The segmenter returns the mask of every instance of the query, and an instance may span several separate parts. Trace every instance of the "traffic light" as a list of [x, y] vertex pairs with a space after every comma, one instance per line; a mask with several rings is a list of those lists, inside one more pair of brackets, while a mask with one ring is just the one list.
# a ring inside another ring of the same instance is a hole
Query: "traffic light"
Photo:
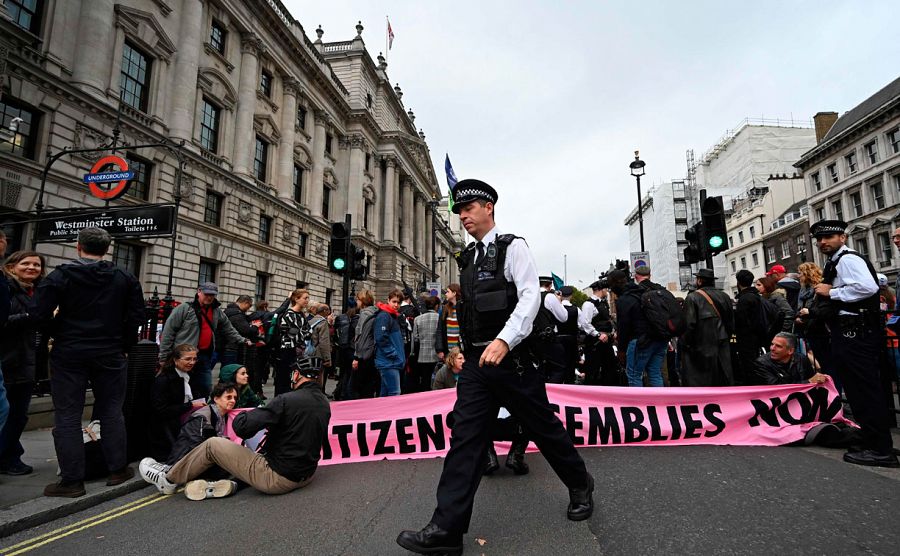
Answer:
[[331, 237], [328, 250], [329, 271], [343, 275], [349, 263], [349, 254], [348, 249], [350, 245], [350, 231], [344, 222], [336, 222], [332, 224]]
[[712, 256], [721, 253], [729, 248], [726, 238], [726, 228], [723, 201], [721, 196], [706, 198], [701, 209], [704, 242], [709, 256]]
[[365, 250], [352, 244], [351, 246], [352, 255], [351, 270], [351, 279], [356, 280], [366, 280], [368, 270], [366, 262], [366, 254]]
[[686, 229], [684, 233], [685, 240], [688, 240], [688, 246], [683, 250], [684, 258], [684, 262], [692, 264], [702, 261], [706, 258], [706, 253], [703, 229], [703, 222], [701, 221]]

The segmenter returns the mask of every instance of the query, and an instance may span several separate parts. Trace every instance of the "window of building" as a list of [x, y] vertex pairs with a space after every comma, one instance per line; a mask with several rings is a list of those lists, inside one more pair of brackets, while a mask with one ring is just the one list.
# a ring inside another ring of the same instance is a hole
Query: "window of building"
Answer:
[[896, 154], [900, 152], [900, 128], [895, 128], [895, 129], [887, 133], [887, 138], [891, 148], [892, 153]]
[[142, 248], [138, 245], [117, 241], [116, 240], [113, 252], [112, 262], [117, 266], [127, 271], [136, 276], [139, 276]]
[[307, 256], [308, 234], [300, 231], [298, 238], [298, 252], [299, 256], [304, 258]]
[[326, 288], [325, 295], [325, 304], [329, 306], [331, 306], [333, 301], [334, 295], [336, 290], [335, 290], [331, 288]]
[[807, 252], [807, 236], [802, 234], [796, 236], [796, 242], [797, 254], [801, 254]]
[[687, 229], [687, 224], [679, 222], [680, 223], [676, 223], [676, 241], [684, 241], [684, 234]]
[[201, 146], [206, 150], [212, 153], [218, 153], [218, 135], [220, 123], [220, 109], [209, 101], [205, 96], [202, 101], [200, 128], [200, 138]]
[[5, 5], [11, 19], [12, 23], [36, 35], [40, 33], [40, 20], [43, 7], [43, 0], [6, 0]]
[[731, 270], [732, 274], [736, 273], [736, 262], [733, 258], [730, 262]]
[[30, 109], [25, 105], [16, 101], [5, 94], [0, 105], [0, 127], [2, 131], [0, 137], [0, 152], [14, 154], [31, 159], [35, 158], [38, 127], [39, 113]]
[[825, 214], [825, 210], [823, 206], [820, 206], [815, 208], [816, 221], [822, 220], [826, 218]]
[[870, 185], [870, 190], [872, 197], [874, 207], [878, 210], [883, 209], [885, 205], [883, 186], [881, 181], [879, 181]]
[[373, 104], [373, 98], [371, 94], [372, 93], [367, 93], [366, 96], [366, 104], [367, 108], [371, 108]]
[[304, 131], [306, 126], [307, 111], [304, 106], [301, 105], [297, 107], [296, 123], [296, 127]]
[[204, 215], [204, 222], [210, 225], [217, 226], [221, 226], [221, 216], [223, 201], [223, 196], [211, 190], [207, 190], [207, 194]]
[[256, 300], [263, 300], [267, 298], [267, 289], [269, 277], [268, 275], [261, 273], [257, 273], [256, 276], [255, 288], [255, 292]]
[[743, 231], [739, 231], [738, 234], [739, 241], [741, 244], [744, 243], [744, 235]]
[[273, 218], [264, 214], [261, 214], [259, 224], [259, 231], [258, 238], [261, 243], [266, 244], [270, 244], [272, 224], [273, 222]]
[[878, 161], [878, 155], [877, 142], [874, 140], [865, 145], [864, 148], [869, 165], [875, 165]]
[[131, 180], [127, 195], [136, 199], [145, 200], [149, 200], [149, 187], [152, 168], [153, 164], [144, 159], [129, 153], [125, 157], [129, 166], [129, 170], [134, 172], [134, 178]]
[[267, 165], [269, 145], [263, 138], [258, 135], [256, 137], [254, 155], [254, 177], [261, 182], [265, 182], [267, 177]]
[[323, 184], [322, 209], [322, 215], [326, 220], [330, 220], [330, 206], [331, 190], [328, 186]]
[[260, 91], [267, 97], [271, 97], [272, 91], [272, 84], [273, 78], [271, 73], [267, 70], [263, 69], [260, 74], [260, 80], [259, 87]]
[[751, 255], [753, 268], [755, 268], [759, 266], [759, 261], [758, 252], [754, 251]]
[[863, 257], [868, 258], [869, 254], [868, 245], [867, 239], [863, 236], [858, 236], [854, 238], [854, 249], [860, 253]]
[[120, 81], [120, 98], [126, 105], [143, 112], [147, 112], [150, 85], [151, 67], [151, 58], [127, 41], [125, 41], [123, 49], [123, 56]]
[[879, 254], [878, 261], [889, 261], [892, 259], [891, 240], [889, 232], [882, 232], [877, 234], [879, 250]]
[[832, 202], [832, 211], [833, 209], [835, 219], [843, 220], [843, 216], [842, 203], [840, 199], [838, 199]]
[[747, 269], [746, 258], [745, 256], [741, 256], [740, 259], [741, 270], [742, 269]]
[[863, 210], [860, 191], [857, 191], [850, 194], [851, 204], [853, 208], [854, 216], [858, 218], [863, 215]]
[[838, 183], [839, 177], [837, 167], [834, 163], [826, 167], [829, 173], [830, 179], [832, 184]]
[[210, 45], [218, 52], [223, 55], [225, 54], [225, 48], [227, 32], [223, 24], [213, 19], [211, 26], [210, 35]]
[[303, 175], [304, 169], [300, 166], [294, 163], [292, 179], [293, 191], [293, 200], [298, 203], [302, 203], [302, 187]]
[[678, 220], [687, 220], [687, 209], [685, 201], [674, 201], [674, 208], [675, 218]]
[[325, 153], [330, 155], [331, 153], [332, 155], [332, 143], [333, 139], [331, 135], [332, 134], [326, 134], [325, 145]]
[[767, 260], [770, 264], [771, 263], [776, 261], [776, 251], [774, 246], [768, 246], [766, 249], [767, 256]]
[[198, 279], [198, 285], [207, 282], [216, 282], [218, 264], [216, 262], [205, 259], [201, 259], [199, 264]]
[[821, 179], [819, 172], [814, 172], [811, 176], [812, 183], [816, 192], [821, 191], [822, 188]]
[[363, 220], [364, 218], [363, 227], [366, 230], [370, 230], [370, 225], [371, 219], [370, 219], [373, 208], [373, 204], [367, 199], [363, 201], [365, 203], [364, 207]]
[[365, 152], [365, 171], [368, 172], [370, 171], [371, 158], [371, 154], [367, 152], [366, 154]]
[[856, 155], [855, 151], [846, 155], [845, 158], [848, 174], [853, 174], [857, 171], [858, 167]]
[[783, 240], [781, 244], [782, 258], [786, 258], [790, 257], [791, 253], [790, 241], [788, 240]]
[[755, 238], [755, 228], [752, 224], [749, 228], [749, 232], [750, 236], [751, 239]]
[[692, 283], [693, 274], [691, 266], [683, 266], [679, 268], [679, 279], [682, 286], [685, 286]]
[[[729, 241], [728, 245], [730, 246], [734, 246], [735, 244], [733, 238], [733, 236], [729, 236], [728, 242]], [[682, 239], [684, 238], [683, 234], [678, 238]]]

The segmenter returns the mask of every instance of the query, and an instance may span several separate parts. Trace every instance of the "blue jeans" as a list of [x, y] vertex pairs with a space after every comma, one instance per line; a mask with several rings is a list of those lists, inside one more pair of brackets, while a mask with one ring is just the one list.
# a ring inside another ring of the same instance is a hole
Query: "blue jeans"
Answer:
[[666, 353], [668, 342], [664, 340], [652, 340], [645, 342], [638, 348], [638, 341], [635, 339], [630, 341], [627, 348], [626, 357], [627, 364], [626, 371], [629, 386], [643, 386], [643, 375], [646, 370], [651, 387], [663, 387], [663, 381], [661, 371], [662, 364]]
[[202, 351], [198, 353], [198, 359], [190, 374], [189, 384], [191, 388], [194, 399], [205, 399], [209, 397], [212, 387], [212, 379], [211, 372], [214, 365], [213, 356], [212, 352], [204, 352]]
[[380, 397], [392, 396], [396, 396], [400, 394], [400, 377], [401, 369], [391, 368], [384, 368], [382, 369], [378, 369], [381, 377], [381, 382]]

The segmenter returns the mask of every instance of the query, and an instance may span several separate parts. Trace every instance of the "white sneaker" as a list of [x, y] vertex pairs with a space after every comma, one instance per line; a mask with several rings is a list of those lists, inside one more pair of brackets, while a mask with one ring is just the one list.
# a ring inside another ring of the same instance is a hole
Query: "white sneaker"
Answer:
[[152, 458], [147, 457], [141, 460], [139, 467], [139, 472], [142, 478], [147, 482], [156, 486], [160, 493], [166, 495], [174, 494], [178, 485], [171, 482], [167, 479], [166, 474], [171, 468], [171, 466], [158, 462]]
[[197, 501], [209, 498], [221, 498], [226, 497], [234, 493], [237, 487], [237, 482], [230, 480], [207, 481], [203, 480], [195, 480], [187, 483], [185, 487], [185, 494], [188, 499]]

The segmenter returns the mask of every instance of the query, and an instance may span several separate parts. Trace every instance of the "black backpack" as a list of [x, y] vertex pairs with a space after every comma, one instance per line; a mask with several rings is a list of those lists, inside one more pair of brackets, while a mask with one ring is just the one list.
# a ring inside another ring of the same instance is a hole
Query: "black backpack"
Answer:
[[673, 294], [664, 288], [658, 285], [641, 294], [641, 305], [644, 315], [648, 322], [648, 334], [657, 339], [667, 340], [673, 337], [681, 336], [688, 329], [682, 308]]
[[783, 327], [784, 316], [774, 302], [767, 298], [761, 297], [760, 310], [760, 323], [762, 326], [763, 335], [762, 340], [764, 340], [766, 349], [775, 335], [782, 331]]

